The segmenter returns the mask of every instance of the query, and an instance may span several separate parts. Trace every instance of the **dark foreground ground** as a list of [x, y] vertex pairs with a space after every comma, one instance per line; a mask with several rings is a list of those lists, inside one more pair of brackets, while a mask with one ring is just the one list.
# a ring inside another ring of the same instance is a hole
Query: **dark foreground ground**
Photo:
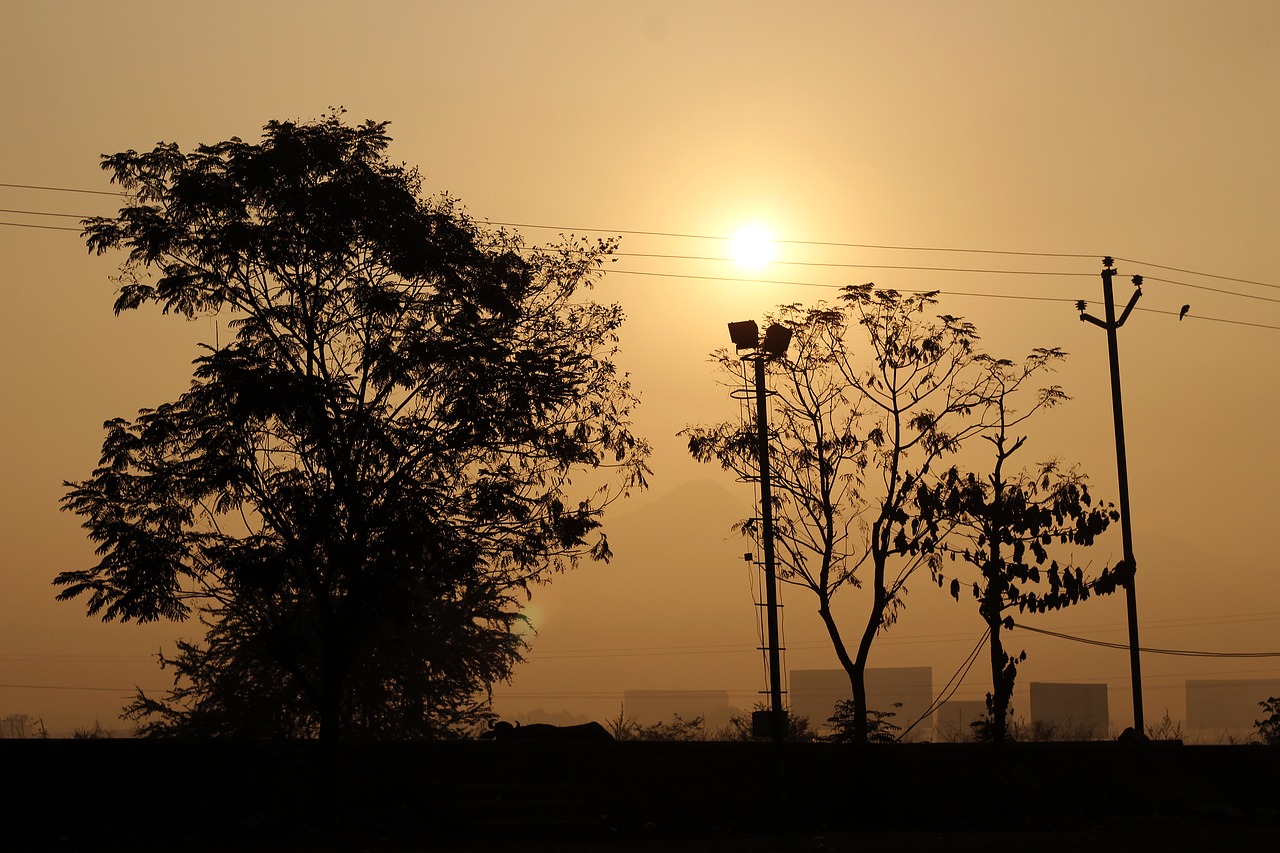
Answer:
[[343, 745], [295, 743], [0, 740], [0, 850], [261, 851], [669, 851], [985, 851], [1280, 851], [1280, 748], [1149, 743], [1015, 744], [998, 750], [974, 744], [921, 744], [858, 748], [826, 744], [464, 742]]

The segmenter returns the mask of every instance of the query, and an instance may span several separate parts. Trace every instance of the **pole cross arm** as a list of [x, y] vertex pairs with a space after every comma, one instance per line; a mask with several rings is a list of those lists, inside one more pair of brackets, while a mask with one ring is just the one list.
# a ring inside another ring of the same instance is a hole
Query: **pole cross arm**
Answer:
[[1116, 328], [1122, 327], [1129, 316], [1138, 300], [1142, 295], [1141, 284], [1142, 280], [1142, 276], [1134, 276], [1134, 281], [1135, 289], [1129, 301], [1121, 315], [1116, 322]]

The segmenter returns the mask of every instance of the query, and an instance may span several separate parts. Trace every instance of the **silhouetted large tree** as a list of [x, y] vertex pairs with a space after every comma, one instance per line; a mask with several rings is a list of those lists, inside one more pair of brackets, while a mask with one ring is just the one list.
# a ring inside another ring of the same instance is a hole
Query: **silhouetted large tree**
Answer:
[[[197, 357], [191, 388], [176, 400], [106, 424], [101, 464], [87, 480], [69, 484], [63, 507], [80, 515], [102, 558], [94, 567], [58, 574], [59, 600], [85, 596], [88, 612], [110, 620], [182, 620], [197, 611], [209, 629], [204, 644], [183, 643], [175, 660], [180, 683], [165, 701], [140, 696], [131, 711], [160, 731], [335, 737], [443, 735], [483, 705], [487, 686], [509, 675], [523, 648], [516, 629], [520, 593], [585, 555], [607, 559], [608, 545], [598, 530], [603, 506], [628, 488], [643, 485], [648, 448], [629, 429], [634, 396], [612, 362], [623, 312], [580, 297], [615, 246], [569, 239], [551, 248], [527, 248], [515, 234], [479, 228], [448, 197], [423, 200], [417, 171], [388, 162], [386, 123], [348, 124], [335, 114], [313, 123], [271, 122], [257, 145], [234, 139], [182, 153], [174, 143], [105, 157], [103, 166], [132, 197], [116, 216], [85, 221], [91, 251], [125, 250], [116, 313], [156, 302], [165, 313], [223, 315], [237, 331], [234, 340]], [[594, 469], [593, 490], [573, 493], [571, 474]]]

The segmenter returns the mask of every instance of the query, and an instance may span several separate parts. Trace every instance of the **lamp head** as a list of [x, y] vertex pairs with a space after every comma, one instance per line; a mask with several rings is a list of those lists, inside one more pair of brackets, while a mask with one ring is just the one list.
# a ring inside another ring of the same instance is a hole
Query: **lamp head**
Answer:
[[737, 350], [754, 349], [759, 346], [759, 339], [758, 326], [754, 320], [732, 322], [728, 324], [730, 337]]
[[784, 356], [789, 346], [792, 336], [791, 329], [776, 323], [767, 328], [761, 347], [767, 357], [774, 358]]

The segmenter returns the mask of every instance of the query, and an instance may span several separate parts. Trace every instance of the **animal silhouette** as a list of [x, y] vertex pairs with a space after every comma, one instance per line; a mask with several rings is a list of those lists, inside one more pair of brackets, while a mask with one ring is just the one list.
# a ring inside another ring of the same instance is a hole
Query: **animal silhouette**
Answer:
[[518, 722], [514, 724], [504, 721], [493, 722], [490, 730], [480, 735], [481, 738], [499, 740], [570, 740], [611, 741], [615, 739], [598, 721], [578, 725], [562, 726], [537, 723], [522, 726]]

